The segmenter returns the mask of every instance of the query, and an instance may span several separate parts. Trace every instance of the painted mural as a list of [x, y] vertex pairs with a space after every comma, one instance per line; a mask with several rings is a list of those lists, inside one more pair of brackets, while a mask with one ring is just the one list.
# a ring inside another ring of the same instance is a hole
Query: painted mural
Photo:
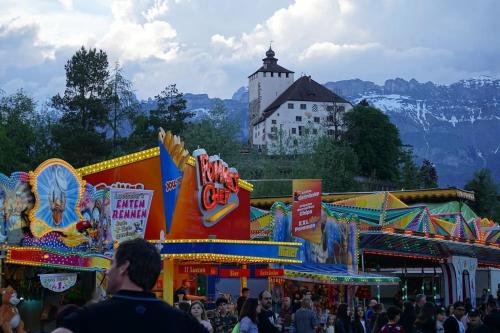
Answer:
[[117, 244], [123, 240], [138, 237], [144, 237], [153, 191], [144, 189], [142, 184], [117, 183], [109, 186], [105, 184], [91, 185], [83, 180], [72, 166], [63, 160], [51, 159], [43, 163], [33, 172], [17, 172], [8, 177], [0, 173], [0, 241], [13, 245], [70, 251], [97, 253], [110, 253]]
[[272, 222], [273, 226], [272, 241], [283, 241], [287, 242], [294, 241], [302, 243], [303, 245], [300, 250], [299, 258], [306, 263], [326, 263], [339, 265], [350, 271], [357, 271], [357, 247], [359, 226], [357, 220], [354, 216], [339, 214], [330, 211], [326, 205], [322, 204], [321, 217], [319, 224], [320, 235], [319, 242], [316, 242], [292, 236], [291, 228], [291, 207], [282, 203], [275, 203], [271, 209]]
[[9, 244], [19, 244], [24, 235], [23, 228], [29, 228], [28, 212], [33, 208], [35, 200], [34, 196], [31, 191], [31, 187], [29, 183], [29, 174], [25, 172], [15, 172], [9, 178], [0, 172], [0, 242], [6, 242]]

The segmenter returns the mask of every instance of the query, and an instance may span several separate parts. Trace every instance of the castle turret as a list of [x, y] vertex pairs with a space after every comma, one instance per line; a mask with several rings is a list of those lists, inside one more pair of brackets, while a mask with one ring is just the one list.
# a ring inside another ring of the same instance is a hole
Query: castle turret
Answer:
[[275, 53], [270, 46], [266, 53], [266, 57], [262, 59], [263, 65], [258, 70], [248, 77], [249, 79], [249, 128], [250, 138], [252, 138], [252, 125], [262, 116], [262, 112], [282, 93], [294, 82], [293, 72], [277, 64], [278, 60], [275, 56]]

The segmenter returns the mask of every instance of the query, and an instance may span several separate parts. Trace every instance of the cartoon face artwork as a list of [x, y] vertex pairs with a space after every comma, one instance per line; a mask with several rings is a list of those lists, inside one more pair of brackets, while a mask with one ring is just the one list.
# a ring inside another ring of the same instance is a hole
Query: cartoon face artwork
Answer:
[[49, 203], [52, 215], [53, 222], [55, 226], [60, 226], [65, 209], [67, 200], [66, 194], [67, 188], [67, 182], [65, 178], [64, 171], [61, 166], [54, 166], [53, 177], [53, 181], [51, 189], [49, 193]]

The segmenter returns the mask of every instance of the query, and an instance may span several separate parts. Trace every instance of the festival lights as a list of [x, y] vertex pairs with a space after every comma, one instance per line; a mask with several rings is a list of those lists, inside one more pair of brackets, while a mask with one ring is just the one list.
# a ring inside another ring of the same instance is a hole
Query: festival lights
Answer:
[[172, 254], [161, 254], [163, 259], [173, 259], [189, 261], [194, 261], [209, 262], [216, 263], [214, 262], [225, 263], [236, 263], [240, 264], [253, 263], [281, 263], [285, 264], [298, 263], [302, 263], [302, 261], [297, 259], [286, 259], [280, 258], [260, 257], [251, 256], [233, 255], [223, 254], [205, 253], [188, 253]]
[[[77, 169], [77, 171], [81, 177], [123, 166], [137, 162], [147, 159], [159, 156], [160, 152], [159, 147], [149, 149], [116, 158], [87, 166]], [[253, 191], [253, 185], [245, 180], [239, 179], [238, 183], [239, 187], [248, 191]], [[190, 155], [186, 163], [187, 164], [193, 167], [195, 166], [195, 158]]]

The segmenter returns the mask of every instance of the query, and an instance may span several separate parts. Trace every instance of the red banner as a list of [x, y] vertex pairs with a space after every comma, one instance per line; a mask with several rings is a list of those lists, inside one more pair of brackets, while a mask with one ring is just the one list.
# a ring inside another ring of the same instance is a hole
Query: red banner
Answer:
[[322, 191], [321, 180], [306, 180], [294, 180], [293, 185], [292, 223], [292, 235], [317, 243], [321, 243], [321, 224], [319, 223], [321, 219], [321, 209]]
[[371, 291], [369, 286], [359, 286], [356, 291], [355, 296], [362, 299], [367, 299], [371, 298]]
[[270, 268], [268, 269], [255, 269], [255, 277], [279, 277], [284, 275], [284, 269], [276, 269]]
[[219, 271], [219, 275], [220, 277], [233, 278], [248, 277], [250, 276], [250, 272], [249, 269], [220, 269]]
[[217, 275], [218, 271], [217, 267], [214, 267], [210, 265], [179, 265], [178, 267], [178, 271], [179, 273], [198, 274], [213, 275]]

